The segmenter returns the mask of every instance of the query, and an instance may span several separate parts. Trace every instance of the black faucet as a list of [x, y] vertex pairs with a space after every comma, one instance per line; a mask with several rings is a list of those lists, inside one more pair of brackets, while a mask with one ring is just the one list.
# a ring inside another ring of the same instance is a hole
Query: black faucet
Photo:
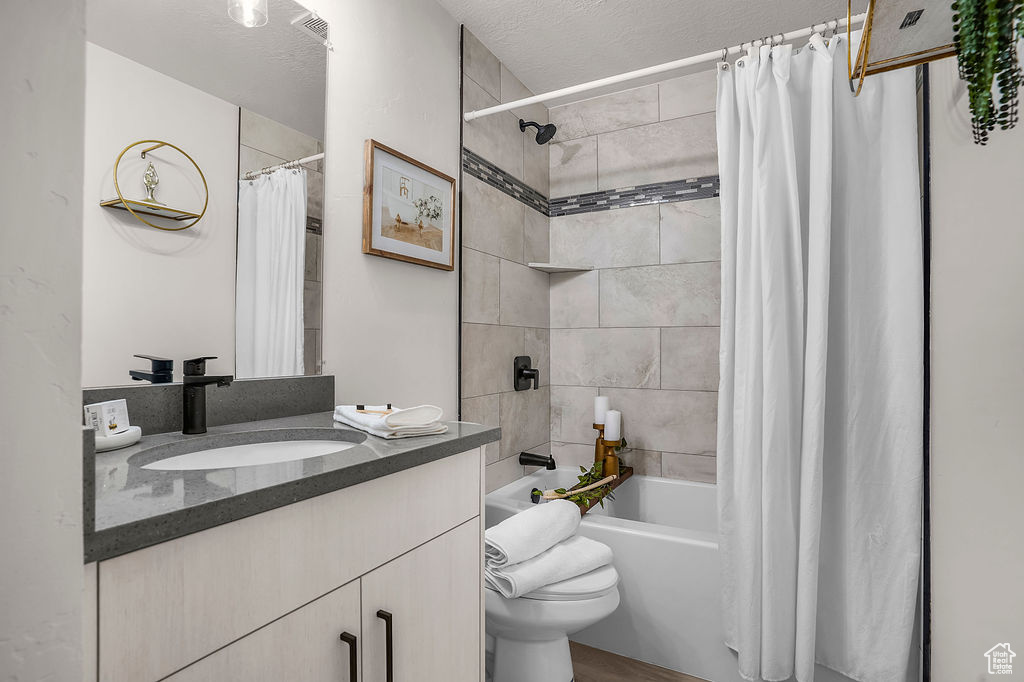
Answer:
[[146, 372], [138, 370], [130, 370], [129, 373], [132, 379], [138, 381], [149, 381], [154, 384], [168, 383], [172, 382], [173, 376], [173, 360], [160, 357], [142, 354], [137, 354], [133, 356], [151, 361], [151, 368], [150, 372]]
[[183, 361], [183, 422], [182, 433], [187, 434], [201, 434], [207, 432], [206, 421], [206, 386], [212, 384], [220, 386], [229, 386], [233, 380], [233, 376], [205, 376], [205, 360], [216, 359], [216, 356], [207, 356]]

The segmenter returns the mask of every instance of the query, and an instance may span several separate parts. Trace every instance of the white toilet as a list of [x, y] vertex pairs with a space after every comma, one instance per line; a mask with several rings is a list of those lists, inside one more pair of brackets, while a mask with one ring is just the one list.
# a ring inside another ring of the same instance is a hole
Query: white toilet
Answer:
[[520, 598], [508, 599], [489, 587], [485, 590], [486, 628], [489, 650], [493, 642], [493, 662], [488, 654], [489, 679], [495, 682], [570, 682], [573, 678], [568, 636], [597, 622], [614, 612], [620, 601], [617, 585], [619, 576], [613, 566], [607, 565], [583, 575], [546, 586]]

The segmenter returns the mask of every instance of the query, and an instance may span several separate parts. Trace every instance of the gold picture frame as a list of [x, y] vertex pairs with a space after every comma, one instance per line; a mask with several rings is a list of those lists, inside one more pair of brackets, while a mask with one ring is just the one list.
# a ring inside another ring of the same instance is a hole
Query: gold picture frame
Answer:
[[373, 139], [368, 139], [365, 144], [365, 160], [363, 202], [363, 253], [450, 271], [454, 270], [456, 180], [451, 177]]

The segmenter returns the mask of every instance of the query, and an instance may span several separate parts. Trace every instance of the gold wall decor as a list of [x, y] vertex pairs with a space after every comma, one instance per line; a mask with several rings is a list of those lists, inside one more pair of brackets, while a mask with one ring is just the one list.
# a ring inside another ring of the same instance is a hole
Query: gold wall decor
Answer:
[[[197, 224], [205, 214], [209, 200], [209, 189], [204, 174], [193, 158], [180, 148], [168, 142], [157, 140], [139, 140], [125, 147], [118, 155], [113, 168], [114, 185], [118, 198], [100, 202], [100, 206], [128, 211], [136, 219], [153, 228], [166, 231], [179, 231], [187, 229]], [[171, 147], [187, 159], [197, 171], [203, 184], [205, 194], [202, 208], [199, 213], [169, 207], [155, 200], [153, 193], [157, 180], [154, 172], [151, 180], [147, 169], [147, 186], [148, 195], [145, 199], [135, 200], [125, 198], [120, 189], [118, 179], [118, 167], [126, 152], [135, 147], [147, 144], [151, 145], [141, 151], [140, 158], [145, 159], [148, 153], [163, 147]], [[176, 221], [192, 221], [180, 227], [169, 227], [156, 224], [142, 217], [144, 215]]]
[[955, 52], [952, 33], [952, 14], [948, 0], [870, 0], [857, 53], [852, 55], [849, 22], [852, 17], [852, 0], [848, 0], [847, 48], [848, 73], [851, 91], [857, 96], [861, 91], [865, 77], [897, 69], [909, 67], [953, 56]]

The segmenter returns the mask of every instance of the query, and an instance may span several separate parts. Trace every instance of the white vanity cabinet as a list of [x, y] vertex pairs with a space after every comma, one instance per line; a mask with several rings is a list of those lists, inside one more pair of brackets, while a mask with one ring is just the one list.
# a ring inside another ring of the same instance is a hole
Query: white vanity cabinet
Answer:
[[355, 636], [359, 681], [388, 682], [387, 624], [377, 611], [391, 614], [391, 663], [394, 682], [476, 682], [480, 679], [482, 624], [481, 447], [99, 562], [98, 569], [98, 677], [101, 682], [235, 680], [320, 682], [350, 679], [350, 646], [339, 638], [343, 631]]
[[[360, 601], [359, 581], [356, 580], [331, 592], [198, 661], [166, 679], [170, 682], [215, 682], [236, 680], [247, 682], [280, 682], [292, 680], [306, 682], [355, 682], [360, 679], [358, 671], [361, 640], [359, 635]], [[351, 665], [356, 665], [356, 676], [351, 675]]]
[[[480, 546], [481, 522], [478, 517], [362, 577], [363, 682], [379, 682], [476, 681], [480, 680], [481, 610], [480, 560], [475, 553]], [[392, 632], [390, 650], [387, 639], [387, 623], [385, 619], [390, 619]], [[394, 668], [388, 676], [388, 663]]]

